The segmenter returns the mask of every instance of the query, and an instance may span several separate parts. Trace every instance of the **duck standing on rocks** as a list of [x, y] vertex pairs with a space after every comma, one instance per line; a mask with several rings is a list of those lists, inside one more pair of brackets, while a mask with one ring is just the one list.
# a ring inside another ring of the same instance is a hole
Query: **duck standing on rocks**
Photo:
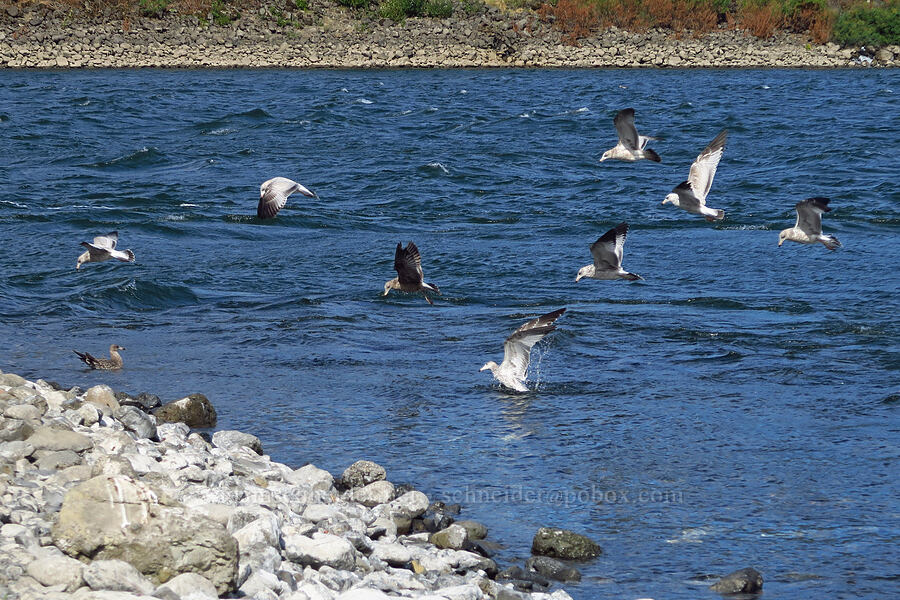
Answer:
[[80, 245], [86, 247], [87, 251], [83, 253], [77, 258], [76, 269], [80, 269], [81, 264], [88, 262], [102, 262], [113, 258], [125, 262], [134, 262], [135, 258], [134, 254], [130, 249], [122, 251], [115, 249], [117, 244], [118, 236], [117, 230], [105, 235], [95, 237], [92, 242], [81, 242]]
[[529, 391], [525, 384], [530, 357], [530, 349], [546, 335], [555, 329], [555, 321], [565, 312], [566, 308], [561, 308], [527, 322], [507, 338], [504, 344], [504, 359], [500, 365], [492, 361], [487, 362], [479, 371], [490, 370], [496, 379], [505, 387], [521, 392]]
[[260, 199], [258, 204], [257, 213], [258, 218], [263, 219], [274, 218], [279, 211], [286, 205], [287, 199], [293, 193], [298, 192], [308, 197], [319, 197], [314, 193], [302, 185], [290, 179], [282, 177], [275, 177], [262, 183], [260, 187]]
[[580, 269], [576, 277], [576, 283], [582, 278], [590, 278], [600, 280], [625, 279], [632, 281], [644, 279], [639, 275], [625, 271], [621, 266], [623, 251], [628, 229], [627, 223], [623, 222], [608, 231], [599, 238], [589, 247], [594, 260], [594, 264], [585, 266]]
[[635, 112], [632, 107], [619, 111], [613, 121], [617, 131], [619, 140], [617, 145], [602, 155], [600, 162], [610, 159], [634, 162], [638, 160], [645, 159], [660, 163], [662, 158], [653, 150], [646, 147], [650, 140], [655, 140], [659, 138], [639, 135], [634, 124], [634, 116]]
[[116, 344], [112, 344], [109, 349], [110, 355], [110, 359], [97, 358], [88, 353], [83, 353], [73, 350], [84, 363], [88, 365], [91, 369], [100, 370], [117, 370], [123, 368], [123, 360], [118, 351], [125, 351], [125, 348]]
[[431, 291], [440, 295], [440, 289], [434, 284], [424, 282], [424, 278], [419, 251], [417, 247], [413, 242], [409, 242], [405, 248], [398, 242], [395, 253], [394, 269], [398, 272], [398, 277], [385, 282], [383, 295], [387, 296], [390, 290], [398, 290], [409, 293], [421, 292], [431, 306], [433, 302], [425, 291]]
[[830, 250], [835, 250], [842, 245], [836, 237], [822, 233], [822, 214], [831, 210], [828, 206], [830, 199], [822, 197], [813, 197], [796, 203], [797, 220], [794, 227], [786, 229], [780, 232], [778, 245], [779, 247], [787, 240], [805, 244], [821, 243]]
[[707, 221], [723, 220], [725, 214], [723, 210], [706, 207], [706, 198], [711, 187], [716, 170], [722, 156], [727, 136], [727, 130], [722, 130], [698, 156], [691, 166], [688, 179], [677, 186], [663, 199], [662, 204], [670, 203], [691, 213], [703, 215]]

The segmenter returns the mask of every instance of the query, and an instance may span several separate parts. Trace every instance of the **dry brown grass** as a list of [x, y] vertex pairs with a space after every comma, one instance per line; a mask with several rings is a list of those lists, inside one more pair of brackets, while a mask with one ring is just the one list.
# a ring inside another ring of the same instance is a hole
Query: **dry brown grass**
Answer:
[[772, 4], [754, 5], [748, 4], [741, 8], [739, 17], [739, 21], [741, 28], [755, 36], [761, 38], [768, 38], [772, 36], [777, 28], [783, 24], [783, 15], [779, 8]]
[[563, 32], [563, 41], [573, 45], [577, 45], [577, 40], [588, 35], [599, 25], [597, 15], [596, 6], [579, 0], [559, 0], [555, 7], [545, 3], [539, 8], [538, 13], [541, 18], [547, 20], [553, 16], [553, 27]]

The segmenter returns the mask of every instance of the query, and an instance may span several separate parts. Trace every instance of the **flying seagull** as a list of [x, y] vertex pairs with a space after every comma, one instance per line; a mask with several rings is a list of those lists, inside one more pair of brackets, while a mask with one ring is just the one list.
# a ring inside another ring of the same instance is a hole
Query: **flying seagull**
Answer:
[[529, 362], [531, 348], [547, 334], [551, 332], [557, 327], [553, 323], [566, 311], [564, 307], [529, 321], [520, 327], [511, 335], [507, 338], [504, 344], [504, 358], [500, 366], [492, 361], [487, 362], [479, 371], [490, 370], [498, 381], [504, 386], [520, 392], [525, 392], [529, 391], [525, 384]]
[[262, 183], [260, 187], [260, 198], [257, 210], [257, 216], [261, 219], [273, 218], [285, 205], [289, 196], [297, 191], [307, 197], [318, 197], [316, 194], [297, 182], [283, 177], [276, 177]]
[[639, 275], [627, 272], [621, 266], [624, 245], [628, 229], [627, 223], [623, 222], [608, 231], [599, 238], [589, 247], [593, 256], [594, 264], [585, 266], [579, 270], [575, 281], [577, 282], [582, 278], [589, 278], [601, 280], [624, 279], [632, 281], [642, 279]]
[[88, 262], [102, 262], [113, 258], [125, 262], [133, 262], [136, 258], [130, 249], [122, 251], [115, 249], [117, 244], [118, 236], [117, 230], [108, 234], [95, 237], [92, 242], [81, 242], [81, 245], [88, 249], [77, 258], [76, 269], [80, 269], [81, 264]]
[[713, 209], [706, 206], [706, 199], [714, 178], [716, 170], [723, 153], [728, 131], [723, 129], [698, 156], [691, 166], [688, 179], [677, 186], [663, 199], [662, 204], [669, 202], [691, 213], [703, 215], [707, 221], [722, 220], [725, 214], [723, 210]]
[[805, 244], [814, 244], [820, 242], [830, 250], [834, 250], [842, 245], [836, 237], [822, 233], [822, 214], [831, 210], [828, 206], [830, 199], [822, 197], [812, 197], [796, 203], [797, 220], [795, 226], [781, 231], [779, 235], [779, 247], [787, 240]]
[[419, 251], [417, 247], [413, 242], [409, 242], [404, 249], [401, 243], [398, 243], [395, 251], [394, 268], [398, 273], [398, 277], [385, 282], [383, 295], [387, 295], [392, 289], [410, 293], [421, 292], [430, 305], [434, 305], [425, 290], [441, 294], [437, 285], [424, 282], [424, 278]]
[[634, 116], [635, 112], [633, 108], [627, 108], [619, 112], [614, 119], [614, 124], [617, 131], [619, 140], [617, 145], [602, 155], [600, 162], [610, 159], [629, 161], [634, 161], [646, 159], [656, 162], [661, 162], [661, 157], [653, 150], [646, 147], [650, 140], [657, 140], [658, 138], [639, 135], [634, 124]]
[[105, 359], [97, 358], [88, 353], [83, 353], [73, 350], [83, 362], [85, 362], [91, 369], [106, 370], [114, 370], [121, 369], [123, 365], [123, 361], [118, 351], [122, 351], [126, 349], [116, 344], [112, 344], [109, 349], [110, 355], [110, 359]]

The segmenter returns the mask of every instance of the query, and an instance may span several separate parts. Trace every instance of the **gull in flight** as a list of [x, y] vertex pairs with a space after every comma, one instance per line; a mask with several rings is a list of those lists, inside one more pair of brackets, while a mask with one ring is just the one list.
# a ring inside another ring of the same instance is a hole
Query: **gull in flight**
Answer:
[[413, 242], [409, 242], [405, 248], [398, 242], [395, 253], [394, 268], [398, 272], [398, 277], [385, 282], [383, 295], [387, 296], [391, 289], [411, 293], [421, 292], [430, 305], [434, 305], [425, 290], [441, 294], [437, 285], [424, 282], [424, 278], [419, 251], [417, 247]]
[[706, 206], [706, 199], [714, 178], [716, 170], [723, 153], [728, 131], [723, 129], [698, 156], [691, 166], [688, 179], [677, 186], [663, 199], [662, 204], [670, 203], [691, 213], [703, 215], [707, 221], [723, 220], [725, 214], [723, 210], [713, 209]]
[[95, 237], [92, 242], [81, 242], [81, 245], [88, 249], [77, 258], [76, 269], [80, 269], [81, 264], [88, 262], [102, 262], [113, 258], [125, 262], [134, 262], [135, 258], [133, 253], [130, 249], [122, 251], [115, 249], [117, 244], [118, 236], [117, 230], [108, 234]]
[[276, 177], [262, 183], [260, 187], [260, 198], [257, 210], [257, 216], [261, 219], [273, 218], [286, 204], [288, 196], [296, 192], [298, 192], [308, 197], [318, 197], [316, 194], [297, 182], [283, 177]]
[[787, 240], [805, 244], [821, 243], [830, 250], [834, 250], [842, 245], [836, 237], [822, 233], [822, 214], [831, 210], [828, 206], [830, 199], [822, 197], [814, 197], [796, 203], [797, 220], [794, 227], [782, 230], [779, 235], [779, 247]]
[[487, 362], [479, 371], [490, 370], [496, 379], [505, 387], [521, 392], [529, 391], [525, 384], [528, 369], [531, 348], [546, 335], [556, 328], [554, 322], [566, 311], [564, 307], [536, 318], [524, 324], [506, 339], [504, 346], [504, 359], [500, 365], [492, 361]]
[[642, 159], [646, 159], [656, 162], [661, 162], [661, 157], [653, 150], [646, 147], [650, 140], [655, 140], [659, 138], [639, 135], [634, 124], [634, 116], [635, 112], [633, 108], [628, 108], [619, 112], [614, 119], [614, 124], [617, 131], [619, 140], [617, 145], [603, 154], [600, 160], [602, 162], [608, 159], [613, 159], [633, 162]]
[[112, 344], [109, 349], [110, 355], [110, 359], [105, 359], [97, 358], [88, 353], [83, 353], [73, 350], [83, 362], [85, 362], [91, 369], [106, 370], [114, 370], [121, 369], [123, 365], [123, 361], [118, 351], [122, 351], [126, 349], [116, 344]]
[[601, 280], [626, 279], [631, 281], [644, 279], [640, 276], [626, 271], [621, 266], [624, 245], [628, 229], [628, 224], [623, 222], [608, 231], [599, 238], [589, 247], [593, 256], [594, 264], [585, 266], [580, 269], [576, 277], [576, 283], [582, 278], [589, 278]]

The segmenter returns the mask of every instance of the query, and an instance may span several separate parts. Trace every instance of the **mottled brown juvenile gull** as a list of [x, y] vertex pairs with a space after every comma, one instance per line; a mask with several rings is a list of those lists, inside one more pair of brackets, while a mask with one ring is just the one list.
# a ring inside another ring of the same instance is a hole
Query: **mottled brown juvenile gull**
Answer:
[[297, 191], [307, 197], [317, 197], [317, 195], [302, 185], [292, 180], [282, 177], [276, 177], [262, 183], [260, 187], [260, 198], [257, 210], [257, 216], [261, 219], [273, 218], [285, 205], [289, 196]]
[[628, 161], [634, 161], [645, 159], [657, 162], [661, 162], [659, 155], [654, 151], [646, 147], [650, 140], [655, 140], [659, 138], [639, 135], [634, 124], [634, 116], [635, 112], [633, 108], [627, 108], [619, 112], [613, 120], [617, 131], [619, 140], [617, 145], [602, 155], [600, 162], [610, 159]]
[[425, 291], [429, 291], [439, 294], [441, 293], [437, 285], [424, 282], [424, 278], [419, 251], [417, 247], [413, 242], [409, 242], [404, 249], [401, 243], [397, 244], [395, 254], [394, 269], [398, 272], [398, 277], [385, 282], [383, 295], [387, 295], [391, 289], [411, 293], [421, 292], [429, 304], [434, 304]]
[[691, 213], [703, 215], [707, 221], [712, 221], [724, 219], [725, 211], [706, 207], [706, 200], [718, 165], [723, 153], [728, 131], [723, 129], [698, 156], [691, 166], [688, 179], [677, 186], [667, 195], [662, 204], [669, 202]]
[[112, 344], [109, 349], [110, 355], [110, 359], [97, 358], [88, 353], [83, 353], [73, 350], [83, 362], [85, 362], [91, 369], [106, 370], [114, 370], [121, 369], [123, 365], [123, 361], [118, 351], [122, 351], [126, 349], [116, 344]]
[[531, 348], [546, 335], [556, 329], [555, 322], [565, 311], [565, 307], [545, 314], [524, 324], [505, 340], [504, 347], [504, 359], [500, 365], [492, 361], [487, 362], [479, 371], [490, 370], [496, 379], [505, 387], [521, 392], [529, 391], [525, 384], [529, 363]]
[[628, 224], [623, 222], [608, 231], [599, 238], [589, 247], [594, 260], [594, 264], [585, 266], [580, 269], [576, 277], [576, 283], [582, 278], [591, 278], [601, 280], [624, 279], [632, 281], [642, 279], [639, 275], [625, 271], [621, 266], [624, 245], [628, 229]]
[[822, 214], [831, 210], [828, 206], [830, 199], [822, 197], [814, 197], [796, 203], [797, 220], [794, 227], [782, 230], [779, 235], [779, 247], [787, 240], [805, 244], [821, 243], [830, 250], [834, 250], [842, 245], [837, 238], [831, 235], [823, 234], [822, 229]]
[[117, 230], [108, 234], [95, 237], [92, 242], [81, 242], [80, 245], [86, 247], [87, 251], [83, 253], [77, 258], [76, 269], [80, 269], [81, 264], [89, 262], [102, 262], [113, 258], [125, 262], [133, 262], [135, 259], [133, 252], [129, 249], [122, 251], [115, 249], [117, 244], [118, 236]]

